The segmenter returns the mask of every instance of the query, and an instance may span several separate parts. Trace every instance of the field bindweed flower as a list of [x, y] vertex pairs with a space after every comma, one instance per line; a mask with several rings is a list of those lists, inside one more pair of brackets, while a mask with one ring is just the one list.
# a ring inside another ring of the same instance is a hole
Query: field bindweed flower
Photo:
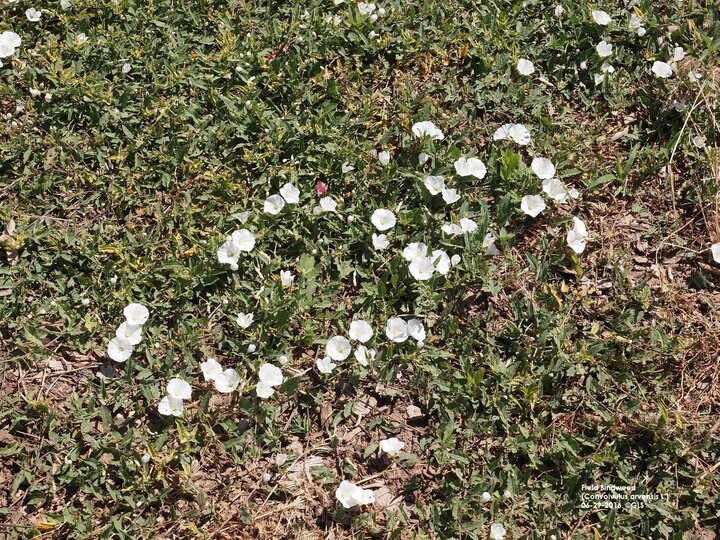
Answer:
[[218, 249], [217, 254], [218, 261], [223, 264], [229, 264], [232, 270], [237, 270], [239, 258], [242, 252], [252, 252], [256, 242], [254, 235], [247, 229], [242, 229], [234, 231]]
[[390, 229], [395, 226], [396, 222], [396, 218], [393, 212], [389, 210], [385, 209], [378, 209], [373, 212], [371, 219], [371, 223], [376, 227], [378, 231], [385, 231]]
[[316, 359], [316, 365], [319, 372], [325, 374], [330, 374], [337, 366], [337, 364], [333, 363], [331, 358], [326, 356], [326, 357]]
[[317, 196], [321, 196], [327, 193], [328, 189], [327, 185], [321, 180], [317, 180], [315, 187], [316, 194]]
[[407, 323], [408, 332], [410, 336], [419, 342], [423, 342], [426, 338], [426, 334], [424, 326], [422, 322], [418, 319], [410, 319]]
[[460, 255], [458, 254], [454, 254], [451, 258], [451, 262], [453, 266], [455, 266], [460, 263], [462, 259]]
[[525, 214], [530, 216], [535, 217], [543, 211], [546, 207], [545, 203], [541, 196], [537, 195], [527, 195], [522, 198], [521, 203], [521, 209]]
[[489, 492], [486, 491], [481, 494], [481, 500], [486, 503], [491, 501], [492, 499], [492, 498]]
[[37, 22], [41, 20], [42, 15], [41, 11], [38, 10], [33, 7], [29, 8], [25, 11], [26, 18], [31, 22]]
[[372, 237], [372, 241], [374, 249], [381, 251], [387, 249], [389, 246], [389, 241], [386, 234], [381, 234], [379, 235], [373, 232]]
[[713, 260], [717, 263], [720, 263], [720, 242], [719, 242], [712, 244], [710, 248]]
[[472, 233], [476, 232], [478, 227], [476, 222], [474, 220], [467, 218], [460, 218], [460, 226], [463, 233]]
[[672, 58], [674, 62], [678, 62], [684, 59], [685, 57], [685, 52], [683, 48], [678, 46], [673, 49], [673, 58]]
[[280, 385], [285, 381], [281, 369], [270, 363], [265, 363], [260, 368], [258, 374], [259, 383], [256, 386], [256, 393], [261, 399], [266, 399], [274, 394], [274, 387]]
[[449, 257], [445, 251], [441, 250], [434, 250], [431, 255], [430, 259], [432, 260], [435, 269], [438, 273], [442, 275], [446, 275], [449, 271], [451, 267], [451, 261]]
[[131, 71], [132, 67], [132, 65], [131, 64], [126, 62], [121, 67], [121, 71], [123, 74], [127, 74]]
[[357, 5], [358, 10], [361, 14], [369, 16], [370, 15], [376, 10], [376, 5], [373, 3], [359, 2]]
[[443, 200], [448, 204], [452, 204], [456, 202], [461, 198], [456, 189], [445, 188], [441, 191]]
[[132, 345], [138, 345], [142, 340], [142, 325], [133, 325], [125, 321], [116, 329], [116, 337], [120, 339], [124, 340], [128, 342]]
[[431, 195], [437, 195], [441, 193], [445, 188], [444, 177], [440, 176], [429, 176], [425, 178], [424, 184], [427, 189]]
[[595, 45], [596, 51], [598, 55], [602, 58], [608, 57], [612, 54], [613, 46], [604, 40]]
[[[473, 176], [479, 179], [483, 179], [486, 175], [487, 171], [485, 164], [480, 159], [473, 157], [469, 158], [461, 157], [454, 162], [454, 166], [457, 174], [464, 177]], [[442, 190], [441, 186], [440, 190]]]
[[409, 265], [409, 271], [413, 278], [419, 281], [427, 281], [431, 278], [435, 270], [435, 266], [432, 258], [425, 256], [419, 257], [412, 260]]
[[385, 439], [379, 441], [379, 446], [381, 450], [387, 454], [392, 457], [397, 456], [401, 450], [405, 447], [405, 443], [401, 441], [396, 437]]
[[285, 270], [281, 270], [280, 275], [281, 285], [285, 288], [291, 287], [294, 281], [295, 277], [293, 273]]
[[336, 211], [337, 203], [332, 197], [328, 196], [320, 199], [319, 204], [321, 211], [326, 212], [332, 212]]
[[286, 203], [291, 204], [299, 204], [299, 198], [300, 192], [292, 183], [287, 183], [280, 188], [280, 194]]
[[555, 201], [563, 203], [568, 197], [568, 193], [563, 184], [558, 178], [551, 178], [543, 180], [542, 184], [543, 188], [543, 192], [550, 198]]
[[213, 381], [219, 375], [223, 374], [223, 369], [220, 363], [216, 359], [212, 358], [208, 358], [206, 361], [201, 363], [201, 370], [203, 374], [205, 381]]
[[390, 153], [387, 151], [383, 151], [378, 153], [378, 160], [382, 166], [386, 166], [390, 163], [391, 157]]
[[281, 196], [277, 194], [269, 196], [265, 201], [263, 209], [265, 213], [272, 215], [276, 215], [280, 213], [284, 207], [286, 203], [285, 199]]
[[88, 38], [86, 34], [84, 33], [78, 33], [76, 37], [76, 42], [79, 44], [83, 44], [87, 42], [88, 40]]
[[493, 540], [503, 540], [506, 534], [506, 529], [502, 524], [498, 523], [492, 523], [490, 530], [490, 538]]
[[405, 247], [402, 253], [403, 258], [407, 261], [410, 262], [418, 258], [425, 257], [427, 256], [427, 247], [425, 243], [419, 242], [414, 242]]
[[556, 17], [560, 17], [564, 14], [565, 10], [562, 5], [556, 5], [554, 10], [554, 14]]
[[124, 308], [123, 313], [128, 324], [141, 326], [149, 319], [149, 312], [147, 308], [141, 304], [137, 303], [131, 303]]
[[370, 340], [373, 336], [374, 332], [370, 324], [363, 320], [355, 320], [350, 323], [349, 335], [350, 339], [364, 343]]
[[520, 124], [505, 124], [496, 130], [493, 136], [493, 140], [497, 141], [501, 140], [510, 139], [518, 145], [524, 146], [530, 143], [531, 139], [530, 133], [524, 125]]
[[355, 167], [349, 164], [349, 162], [344, 162], [341, 166], [341, 170], [343, 174], [346, 174], [355, 170]]
[[452, 236], [456, 236], [464, 233], [462, 226], [452, 223], [447, 223], [443, 225], [442, 224], [441, 229], [444, 233]]
[[167, 394], [169, 396], [183, 400], [188, 400], [191, 398], [192, 390], [191, 385], [182, 379], [177, 377], [175, 377], [169, 381], [166, 388]]
[[236, 321], [241, 328], [246, 329], [250, 327], [254, 319], [254, 313], [244, 313], [240, 312], [237, 316]]
[[386, 324], [386, 334], [387, 338], [396, 343], [401, 343], [407, 340], [409, 336], [409, 329], [407, 323], [402, 319], [398, 317], [391, 317]]
[[612, 19], [608, 13], [604, 11], [600, 10], [593, 10], [591, 13], [592, 17], [596, 23], [600, 25], [605, 26], [609, 25], [612, 21]]
[[363, 489], [355, 484], [344, 479], [340, 484], [335, 493], [336, 498], [344, 508], [349, 509], [354, 507], [373, 503], [376, 501], [372, 490], [367, 489]]
[[21, 44], [21, 40], [20, 36], [16, 33], [11, 31], [5, 31], [0, 34], [0, 58], [6, 58], [11, 56], [15, 54], [16, 50]]
[[117, 362], [125, 362], [131, 355], [133, 351], [133, 346], [130, 342], [120, 338], [116, 337], [110, 340], [107, 347], [107, 355], [113, 360]]
[[364, 345], [359, 345], [354, 352], [354, 356], [360, 365], [364, 366], [368, 366], [370, 362], [374, 360], [377, 353], [376, 349], [369, 349]]
[[522, 75], [527, 76], [532, 75], [535, 71], [533, 63], [526, 59], [522, 58], [518, 60], [516, 68], [518, 72]]
[[487, 233], [483, 239], [483, 243], [482, 245], [488, 255], [494, 256], [499, 254], [499, 251], [496, 246], [495, 243], [497, 239], [492, 233]]
[[240, 378], [238, 372], [232, 368], [224, 369], [221, 373], [215, 375], [213, 379], [216, 390], [222, 393], [231, 393], [237, 388], [240, 382]]
[[342, 361], [348, 358], [351, 352], [351, 345], [348, 339], [343, 336], [334, 336], [327, 340], [326, 349], [326, 355], [336, 361]]
[[414, 124], [411, 129], [413, 134], [418, 138], [427, 137], [433, 140], [444, 140], [444, 134], [433, 122], [429, 121], [423, 121]]
[[655, 61], [652, 65], [651, 70], [657, 77], [662, 78], [670, 78], [673, 74], [673, 70], [671, 66], [667, 63], [662, 61]]
[[184, 408], [183, 400], [169, 395], [165, 395], [161, 400], [158, 405], [158, 412], [162, 415], [167, 416], [171, 416], [182, 417]]
[[532, 171], [541, 179], [547, 179], [552, 178], [555, 174], [556, 170], [554, 165], [549, 159], [541, 157], [537, 157], [532, 160], [531, 167]]
[[424, 165], [429, 159], [429, 155], [425, 152], [420, 152], [418, 155], [418, 162], [420, 165]]
[[577, 217], [573, 217], [573, 228], [568, 231], [566, 236], [567, 244], [575, 253], [580, 254], [585, 250], [588, 233], [585, 223]]

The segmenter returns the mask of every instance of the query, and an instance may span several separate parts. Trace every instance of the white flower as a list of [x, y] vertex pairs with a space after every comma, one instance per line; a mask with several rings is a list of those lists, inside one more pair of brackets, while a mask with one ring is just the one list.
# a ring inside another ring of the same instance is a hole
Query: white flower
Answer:
[[371, 221], [374, 226], [380, 231], [384, 231], [390, 229], [395, 226], [396, 222], [396, 218], [393, 212], [389, 210], [385, 209], [378, 209], [373, 212], [371, 217]]
[[280, 272], [281, 285], [286, 288], [290, 287], [293, 284], [295, 277], [290, 271], [282, 270]]
[[568, 198], [568, 193], [565, 188], [563, 184], [559, 179], [555, 178], [550, 178], [542, 181], [543, 192], [547, 194], [550, 198], [558, 202], [563, 202]]
[[603, 73], [598, 73], [600, 74], [594, 74], [594, 84], [597, 86], [603, 83], [606, 77], [607, 76]]
[[422, 152], [418, 154], [418, 162], [420, 165], [424, 165], [428, 160], [429, 159], [429, 155], [425, 152]]
[[252, 343], [250, 344], [249, 344], [247, 349], [248, 353], [252, 354], [253, 353], [257, 350], [257, 346], [253, 343]]
[[671, 66], [667, 63], [662, 61], [655, 61], [651, 68], [652, 72], [659, 78], [670, 78], [673, 74], [673, 70]]
[[266, 383], [258, 382], [256, 386], [256, 394], [259, 398], [263, 399], [267, 399], [273, 395], [275, 391], [274, 388]]
[[506, 534], [506, 529], [502, 524], [498, 523], [492, 523], [490, 533], [490, 538], [493, 540], [503, 540]]
[[615, 72], [615, 67], [608, 63], [609, 62], [604, 62], [601, 66], [601, 71], [604, 73], [611, 74]]
[[363, 345], [359, 345], [354, 352], [354, 356], [357, 361], [363, 366], [368, 366], [369, 362], [373, 361], [377, 353], [376, 349], [369, 349]]
[[467, 218], [460, 218], [460, 226], [463, 233], [474, 233], [478, 228], [477, 224], [474, 220]]
[[25, 14], [28, 20], [32, 22], [37, 22], [41, 20], [42, 14], [41, 12], [33, 7], [26, 9]]
[[479, 159], [474, 157], [468, 158], [462, 157], [455, 161], [454, 166], [457, 173], [461, 176], [473, 176], [479, 179], [483, 179], [486, 175], [487, 171], [485, 164]]
[[443, 200], [448, 204], [452, 204], [456, 202], [460, 199], [460, 195], [458, 194], [456, 189], [445, 188], [441, 191]]
[[424, 326], [422, 322], [418, 319], [411, 319], [407, 322], [407, 326], [409, 335], [419, 342], [423, 342], [425, 340], [426, 334]]
[[190, 400], [192, 391], [191, 385], [182, 379], [175, 377], [168, 382], [166, 389], [168, 396], [169, 396], [183, 400]]
[[279, 214], [285, 206], [286, 202], [284, 198], [277, 194], [275, 194], [270, 196], [265, 200], [264, 205], [264, 212], [268, 214], [275, 215]]
[[433, 261], [435, 270], [442, 275], [446, 275], [449, 271], [451, 267], [451, 262], [449, 257], [445, 251], [441, 250], [434, 250], [430, 258]]
[[489, 492], [486, 491], [481, 494], [481, 500], [484, 502], [490, 502], [492, 498]]
[[503, 140], [509, 138], [519, 145], [523, 146], [527, 145], [532, 140], [528, 130], [521, 124], [505, 124], [497, 129], [493, 136], [493, 140]]
[[574, 227], [567, 232], [566, 240], [568, 245], [575, 253], [580, 254], [585, 250], [588, 233], [585, 225], [583, 221], [576, 217], [573, 218]]
[[239, 229], [241, 230], [234, 231], [231, 236], [233, 242], [241, 252], [251, 252], [255, 245], [256, 240], [253, 234], [247, 229]]
[[691, 82], [695, 82], [695, 83], [699, 82], [702, 77], [702, 73], [698, 71], [694, 70], [692, 70], [688, 72], [688, 77]]
[[120, 339], [124, 340], [128, 342], [132, 345], [138, 345], [142, 340], [142, 325], [133, 325], [123, 321], [116, 331], [116, 337]]
[[683, 48], [681, 47], [675, 47], [673, 50], [673, 61], [678, 62], [684, 59], [685, 57], [685, 53]]
[[125, 362], [131, 355], [133, 351], [133, 345], [129, 342], [121, 338], [115, 337], [108, 342], [107, 352], [108, 356], [113, 360], [117, 362]]
[[444, 177], [440, 176], [429, 176], [425, 178], [424, 184], [427, 189], [431, 195], [436, 195], [442, 192], [445, 188]]
[[419, 138], [425, 136], [429, 137], [434, 140], [443, 140], [444, 136], [443, 132], [431, 121], [424, 121], [416, 123], [412, 126], [412, 132], [415, 136]]
[[5, 31], [0, 34], [0, 58], [6, 58], [12, 56], [15, 52], [17, 48], [21, 45], [21, 40], [20, 36], [16, 33], [11, 31]]
[[355, 320], [350, 323], [349, 335], [350, 339], [351, 339], [365, 343], [370, 340], [374, 336], [374, 332], [370, 324], [363, 320]]
[[402, 319], [398, 317], [391, 317], [386, 324], [386, 334], [387, 338], [396, 343], [401, 343], [407, 340], [409, 336], [409, 329], [407, 323]]
[[71, 6], [71, 2], [68, 0], [60, 0], [60, 5], [63, 10], [66, 10], [70, 8]]
[[556, 170], [553, 164], [548, 158], [537, 157], [532, 160], [531, 168], [536, 175], [541, 179], [545, 179], [552, 178], [555, 174]]
[[629, 24], [629, 28], [633, 30], [637, 30], [641, 28], [644, 20], [635, 13], [632, 13], [630, 17]]
[[216, 390], [222, 393], [231, 393], [238, 387], [240, 380], [239, 375], [236, 370], [232, 368], [229, 368], [214, 376], [214, 382]]
[[88, 38], [85, 33], [78, 33], [76, 37], [76, 41], [80, 44], [86, 43], [88, 40]]
[[528, 76], [534, 73], [535, 69], [533, 63], [526, 59], [522, 58], [518, 60], [516, 68], [518, 72], [522, 75]]
[[385, 15], [386, 11], [384, 8], [381, 7], [377, 9], [377, 15], [381, 17]]
[[600, 25], [605, 26], [609, 25], [613, 21], [609, 14], [604, 11], [600, 10], [592, 10], [591, 14], [595, 22]]
[[124, 308], [123, 313], [125, 317], [128, 324], [133, 325], [142, 325], [148, 320], [149, 316], [149, 312], [147, 308], [141, 304], [137, 303], [131, 303]]
[[389, 438], [379, 441], [379, 446], [382, 451], [386, 453], [390, 456], [396, 456], [405, 445], [405, 443], [401, 441], [396, 437]]
[[378, 159], [380, 163], [382, 166], [386, 166], [389, 164], [391, 157], [390, 153], [387, 151], [383, 151], [378, 154]]
[[337, 500], [341, 503], [344, 508], [349, 509], [359, 505], [371, 504], [375, 502], [375, 499], [372, 490], [365, 490], [353, 483], [345, 480], [343, 480], [340, 484], [335, 493]]
[[596, 50], [598, 55], [602, 58], [608, 57], [612, 54], [613, 46], [604, 40], [596, 44]]
[[162, 415], [168, 416], [170, 415], [180, 417], [183, 415], [183, 408], [184, 410], [183, 400], [169, 395], [165, 395], [161, 400], [158, 405], [158, 412]]
[[576, 199], [580, 197], [580, 195], [579, 191], [575, 188], [571, 188], [568, 192], [568, 195], [572, 198]]
[[441, 230], [445, 233], [452, 236], [456, 236], [464, 233], [463, 229], [460, 225], [452, 223], [447, 223], [441, 226]]
[[250, 216], [250, 211], [242, 211], [244, 212], [233, 213], [232, 217], [237, 220], [244, 224], [245, 223], [247, 222]]
[[558, 17], [562, 16], [565, 10], [564, 9], [562, 5], [556, 5], [554, 10], [554, 14], [557, 18]]
[[711, 245], [711, 252], [714, 262], [719, 263], [720, 263], [720, 242]]
[[376, 9], [376, 4], [372, 3], [359, 2], [357, 5], [359, 12], [364, 15], [371, 15]]
[[328, 196], [321, 198], [319, 202], [321, 210], [326, 212], [330, 212], [335, 211], [337, 207], [337, 203], [332, 197]]
[[246, 329], [250, 327], [254, 319], [254, 313], [244, 313], [240, 312], [237, 316], [236, 321], [241, 328]]
[[706, 137], [701, 135], [697, 135], [691, 138], [694, 145], [698, 148], [705, 148], [707, 143]]
[[349, 340], [343, 336], [334, 336], [329, 339], [326, 345], [326, 355], [333, 360], [340, 361], [347, 359], [351, 352], [351, 346]]
[[415, 242], [410, 244], [403, 250], [402, 255], [406, 261], [411, 262], [418, 258], [427, 257], [427, 247], [425, 243], [419, 242]]
[[546, 206], [542, 198], [538, 195], [527, 195], [522, 198], [521, 203], [521, 210], [526, 214], [532, 217], [536, 217], [540, 213], [546, 208]]
[[124, 74], [126, 74], [130, 72], [132, 68], [132, 65], [129, 63], [124, 63], [121, 67], [121, 72]]
[[327, 357], [317, 358], [316, 363], [317, 368], [320, 373], [326, 374], [330, 374], [337, 366], [337, 364], [333, 363], [331, 358]]
[[451, 258], [451, 262], [453, 266], [454, 266], [460, 263], [462, 259], [460, 255], [458, 254], [454, 254]]
[[385, 234], [380, 234], [372, 233], [372, 240], [374, 249], [381, 251], [389, 247], [389, 240]]
[[413, 278], [419, 281], [425, 281], [430, 279], [435, 271], [435, 267], [431, 258], [426, 256], [423, 256], [413, 259], [409, 266], [409, 271]]
[[288, 357], [286, 355], [282, 355], [277, 358], [277, 359], [280, 364], [284, 366], [288, 365], [289, 361]]
[[499, 251], [495, 245], [496, 237], [491, 233], [487, 233], [483, 239], [483, 248], [485, 248], [487, 254], [493, 256], [498, 255]]
[[351, 172], [355, 170], [355, 167], [351, 165], [347, 162], [344, 162], [341, 166], [341, 170], [343, 174], [345, 174]]
[[205, 381], [210, 381], [215, 379], [219, 375], [223, 373], [223, 369], [220, 363], [216, 359], [212, 358], [208, 358], [206, 361], [201, 363], [201, 368]]
[[264, 363], [260, 368], [258, 374], [259, 381], [273, 387], [281, 385], [284, 381], [284, 377], [280, 368], [270, 363]]
[[299, 204], [299, 198], [300, 192], [292, 183], [287, 183], [280, 188], [280, 194], [285, 201], [289, 204]]
[[637, 35], [641, 37], [645, 35], [646, 33], [646, 29], [643, 27], [642, 27], [637, 30]]

